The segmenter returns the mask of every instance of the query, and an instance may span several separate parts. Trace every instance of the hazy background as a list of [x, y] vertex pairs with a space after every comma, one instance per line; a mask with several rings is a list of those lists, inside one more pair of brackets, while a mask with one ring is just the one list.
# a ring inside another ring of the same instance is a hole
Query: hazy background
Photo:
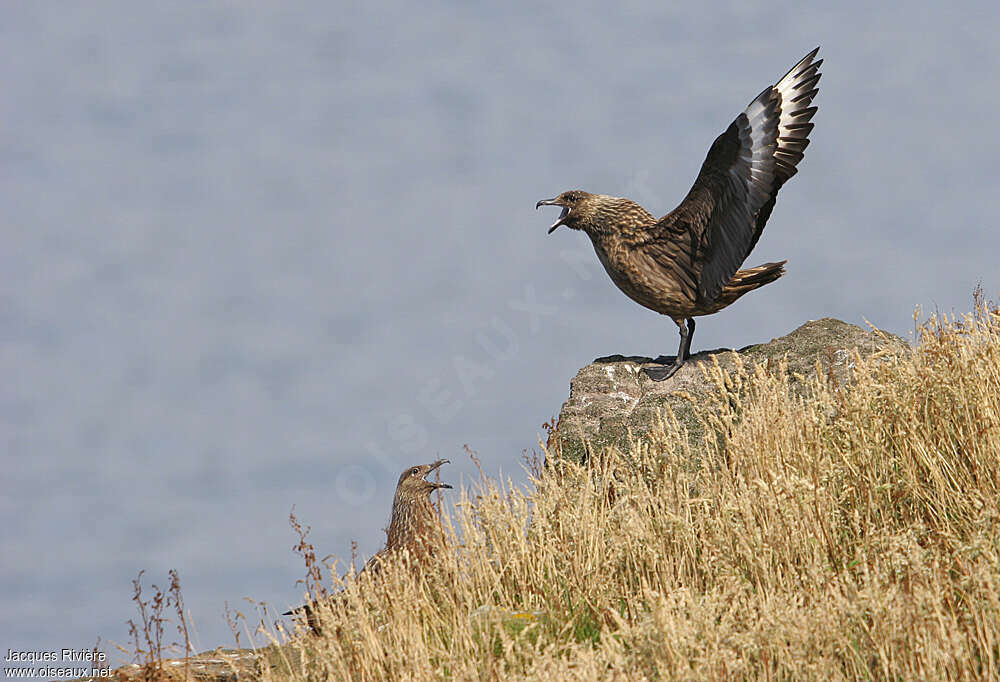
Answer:
[[477, 450], [487, 470], [525, 480], [518, 461], [562, 403], [577, 369], [600, 355], [674, 353], [678, 341], [674, 324], [624, 298], [602, 271], [584, 235], [564, 230], [545, 236], [557, 210], [534, 211], [535, 201], [574, 187], [635, 198], [659, 216], [675, 206], [692, 182], [711, 141], [753, 97], [819, 43], [825, 60], [813, 142], [748, 264], [789, 258], [787, 277], [699, 324], [693, 350], [766, 341], [817, 317], [833, 316], [909, 334], [914, 306], [965, 311], [979, 279], [989, 294], [1000, 290], [997, 115], [1000, 20], [994, 3], [914, 4], [891, 10], [854, 1], [823, 10], [798, 3], [628, 3], [610, 10], [602, 3], [377, 3], [94, 2], [8, 2], [0, 12], [0, 198], [4, 215], [0, 270], [0, 506], [0, 650], [91, 647], [98, 637], [125, 644], [135, 574], [165, 586], [168, 568], [178, 569], [201, 649], [234, 643], [223, 618], [224, 603], [247, 612], [246, 595], [284, 608], [300, 599], [302, 570], [286, 518], [293, 503], [319, 553], [349, 557], [353, 539], [363, 560], [380, 546], [396, 478], [410, 464], [451, 457], [442, 475], [454, 484], [473, 470], [462, 444]]

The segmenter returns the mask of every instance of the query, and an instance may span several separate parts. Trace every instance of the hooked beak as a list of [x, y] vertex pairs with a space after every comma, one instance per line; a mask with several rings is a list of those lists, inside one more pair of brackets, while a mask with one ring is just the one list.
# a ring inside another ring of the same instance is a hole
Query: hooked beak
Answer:
[[[563, 225], [570, 212], [569, 207], [563, 206], [560, 214], [556, 222], [551, 225], [547, 233], [550, 234], [561, 225]], [[536, 203], [536, 211], [540, 206], [547, 205], [562, 206], [558, 202], [558, 198], [552, 198], [554, 199], [541, 200]]]

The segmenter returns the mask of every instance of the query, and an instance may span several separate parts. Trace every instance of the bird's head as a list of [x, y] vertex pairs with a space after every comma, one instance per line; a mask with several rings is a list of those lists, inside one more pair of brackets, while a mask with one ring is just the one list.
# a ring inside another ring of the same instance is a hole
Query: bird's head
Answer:
[[583, 229], [588, 219], [592, 217], [594, 200], [597, 196], [581, 190], [571, 190], [563, 192], [553, 199], [537, 201], [536, 209], [542, 206], [559, 206], [563, 208], [557, 220], [550, 227], [547, 233], [551, 234], [558, 226], [564, 225], [572, 229]]
[[401, 474], [397, 487], [397, 493], [405, 493], [409, 495], [428, 494], [438, 489], [451, 489], [452, 485], [425, 480], [427, 476], [450, 460], [442, 459], [429, 464], [415, 465], [410, 467]]
[[556, 222], [551, 225], [548, 231], [550, 234], [562, 224], [572, 229], [582, 230], [592, 237], [625, 229], [632, 225], [646, 225], [655, 221], [647, 211], [637, 204], [626, 198], [590, 193], [580, 190], [569, 190], [552, 199], [539, 201], [536, 206], [550, 205], [559, 206], [563, 209]]

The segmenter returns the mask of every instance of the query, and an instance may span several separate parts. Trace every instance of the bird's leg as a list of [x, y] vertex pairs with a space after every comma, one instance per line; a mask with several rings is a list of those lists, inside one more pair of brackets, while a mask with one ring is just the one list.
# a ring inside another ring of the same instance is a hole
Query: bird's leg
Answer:
[[674, 320], [678, 327], [681, 339], [677, 355], [670, 366], [648, 367], [643, 370], [649, 378], [655, 381], [662, 381], [669, 378], [682, 366], [689, 355], [689, 350], [695, 327], [695, 323], [693, 318], [688, 318], [686, 327], [682, 318]]
[[690, 356], [689, 351], [695, 329], [695, 322], [694, 318], [687, 318], [687, 335], [682, 332], [683, 344], [683, 348], [682, 352], [683, 360], [686, 361]]

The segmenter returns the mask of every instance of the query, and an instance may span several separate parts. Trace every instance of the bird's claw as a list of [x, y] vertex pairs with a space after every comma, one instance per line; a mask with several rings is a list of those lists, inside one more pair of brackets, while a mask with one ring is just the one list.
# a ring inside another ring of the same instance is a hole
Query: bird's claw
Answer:
[[673, 376], [680, 367], [681, 366], [675, 363], [667, 366], [663, 366], [647, 367], [643, 368], [643, 372], [653, 381], [658, 382], [663, 381]]

